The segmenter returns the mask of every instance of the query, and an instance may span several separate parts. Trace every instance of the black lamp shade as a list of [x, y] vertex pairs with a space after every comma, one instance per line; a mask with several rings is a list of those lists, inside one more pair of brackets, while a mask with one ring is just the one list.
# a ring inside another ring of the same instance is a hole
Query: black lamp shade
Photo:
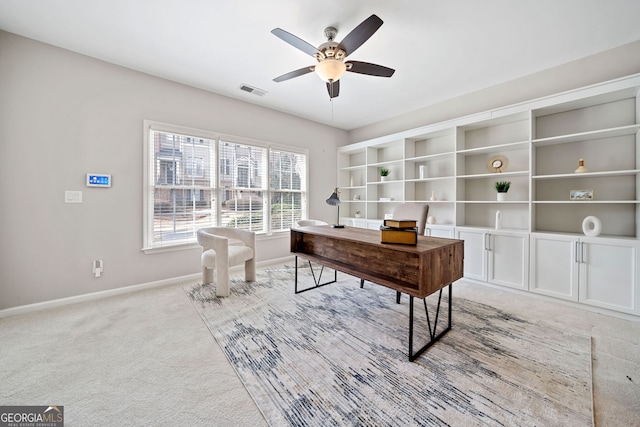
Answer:
[[339, 207], [341, 203], [339, 197], [339, 193], [338, 188], [335, 188], [334, 191], [328, 199], [326, 199], [326, 203], [332, 206], [337, 206], [338, 208], [338, 219], [337, 224], [333, 224], [332, 227], [335, 228], [344, 228], [344, 225], [340, 225], [339, 222]]

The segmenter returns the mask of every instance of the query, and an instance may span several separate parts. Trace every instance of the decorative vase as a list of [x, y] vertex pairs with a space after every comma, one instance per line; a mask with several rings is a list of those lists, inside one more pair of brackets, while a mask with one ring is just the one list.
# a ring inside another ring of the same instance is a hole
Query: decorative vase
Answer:
[[582, 225], [583, 232], [585, 236], [594, 237], [600, 235], [602, 228], [602, 223], [598, 217], [592, 216], [588, 216], [584, 218]]
[[420, 165], [419, 168], [419, 175], [420, 179], [424, 179], [426, 175], [426, 167], [424, 165]]
[[358, 213], [356, 213], [355, 216], [355, 218], [359, 218], [362, 216]]
[[498, 192], [497, 195], [497, 201], [501, 201], [500, 202], [508, 200], [507, 199], [507, 193], [505, 192]]
[[583, 159], [579, 159], [579, 163], [578, 168], [573, 172], [578, 173], [584, 173], [588, 172], [588, 170], [584, 165], [584, 161]]
[[381, 182], [385, 182], [387, 180], [388, 176], [381, 176], [380, 178]]
[[431, 193], [430, 199], [431, 201], [435, 201], [436, 200], [435, 193], [433, 190]]

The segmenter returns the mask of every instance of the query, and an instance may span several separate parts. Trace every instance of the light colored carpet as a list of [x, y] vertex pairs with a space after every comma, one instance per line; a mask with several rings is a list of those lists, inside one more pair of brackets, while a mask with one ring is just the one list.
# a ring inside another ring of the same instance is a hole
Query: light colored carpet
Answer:
[[[0, 319], [0, 405], [39, 405], [52, 403], [65, 406], [66, 426], [138, 426], [145, 425], [168, 426], [267, 426], [266, 422], [202, 320], [183, 291], [184, 283]], [[454, 299], [460, 296], [529, 318], [546, 320], [591, 336], [593, 341], [594, 416], [596, 426], [640, 426], [640, 323], [598, 314], [545, 299], [467, 282], [458, 282], [455, 287]]]
[[[268, 421], [273, 426], [381, 425], [386, 426], [426, 425], [549, 426], [561, 425], [592, 426], [590, 338], [540, 320], [535, 321], [476, 302], [455, 296], [454, 286], [453, 329], [413, 363], [407, 359], [408, 296], [402, 304], [396, 304], [394, 291], [373, 284], [361, 290], [357, 278], [342, 275], [338, 283], [295, 296], [291, 289], [292, 268], [270, 269], [254, 283], [235, 282], [230, 298], [216, 298], [214, 286], [192, 286], [186, 289], [202, 317]], [[300, 269], [300, 282], [313, 283], [307, 269]], [[438, 321], [446, 326], [446, 316]], [[432, 321], [436, 309], [430, 308]], [[423, 306], [415, 311], [424, 314]]]
[[265, 421], [224, 356], [179, 286], [172, 286], [6, 318], [0, 319], [0, 405], [64, 405], [65, 426], [265, 426]]

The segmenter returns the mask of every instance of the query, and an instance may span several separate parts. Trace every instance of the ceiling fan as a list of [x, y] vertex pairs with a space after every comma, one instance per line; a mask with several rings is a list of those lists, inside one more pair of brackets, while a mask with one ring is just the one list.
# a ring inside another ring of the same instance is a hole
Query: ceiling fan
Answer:
[[396, 70], [372, 63], [357, 61], [345, 61], [346, 57], [354, 52], [376, 32], [383, 23], [379, 17], [373, 14], [354, 29], [339, 43], [334, 41], [337, 31], [334, 27], [325, 28], [325, 36], [329, 40], [316, 48], [305, 41], [279, 28], [273, 29], [271, 33], [293, 46], [315, 58], [319, 63], [292, 71], [273, 79], [277, 83], [315, 71], [318, 76], [326, 82], [329, 97], [333, 98], [339, 96], [340, 84], [339, 80], [345, 71], [374, 76], [391, 77]]

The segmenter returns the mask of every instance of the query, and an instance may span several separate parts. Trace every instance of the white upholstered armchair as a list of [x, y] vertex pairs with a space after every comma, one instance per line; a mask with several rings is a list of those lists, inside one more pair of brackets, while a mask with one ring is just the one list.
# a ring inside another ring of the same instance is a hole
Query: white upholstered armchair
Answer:
[[201, 257], [203, 279], [203, 285], [213, 282], [213, 270], [215, 269], [216, 296], [229, 296], [229, 267], [244, 263], [245, 281], [256, 281], [256, 275], [255, 232], [225, 227], [211, 227], [201, 229], [197, 232], [197, 241], [203, 249]]

